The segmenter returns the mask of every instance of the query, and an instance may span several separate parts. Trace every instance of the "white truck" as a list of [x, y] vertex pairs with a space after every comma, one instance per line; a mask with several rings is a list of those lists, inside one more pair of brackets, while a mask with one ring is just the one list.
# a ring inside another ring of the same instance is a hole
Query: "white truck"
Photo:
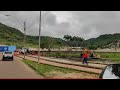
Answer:
[[2, 61], [9, 60], [13, 61], [14, 59], [14, 52], [6, 51], [4, 53], [3, 51], [3, 56]]

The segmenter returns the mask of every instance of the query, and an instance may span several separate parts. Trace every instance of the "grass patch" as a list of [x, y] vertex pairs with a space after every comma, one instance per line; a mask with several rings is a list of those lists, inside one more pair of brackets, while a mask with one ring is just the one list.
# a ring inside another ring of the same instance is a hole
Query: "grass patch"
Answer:
[[116, 52], [112, 53], [113, 52], [109, 53], [98, 53], [100, 54], [102, 58], [120, 58], [120, 53], [114, 53]]
[[100, 52], [102, 53], [98, 53], [96, 54], [100, 54], [101, 58], [105, 58], [113, 62], [120, 62], [120, 53], [118, 52], [108, 52], [110, 53], [103, 52], [105, 53]]
[[[38, 73], [46, 78], [49, 78], [49, 74], [48, 76], [49, 72], [58, 71], [56, 72], [61, 72], [65, 74], [70, 73], [81, 73], [94, 74], [97, 76], [99, 75], [94, 73], [84, 71], [86, 72], [83, 71], [77, 70], [76, 70], [68, 68], [59, 67], [45, 64], [39, 64], [33, 61], [27, 60], [23, 60], [23, 62], [29, 66], [36, 71], [38, 72], [36, 73]], [[54, 76], [54, 75], [53, 74], [53, 76]]]
[[46, 56], [52, 57], [63, 58], [80, 58], [80, 53], [71, 53], [59, 52], [49, 52], [51, 53], [46, 53], [45, 57]]
[[[118, 52], [95, 52], [95, 55], [100, 55], [101, 58], [105, 58], [103, 60], [101, 59], [97, 59], [95, 60], [94, 58], [94, 61], [106, 61], [119, 62], [120, 60], [120, 53]], [[75, 61], [75, 57], [77, 59], [78, 58], [79, 60], [80, 56], [80, 53], [82, 52], [78, 52], [72, 53], [74, 52], [70, 53], [72, 52], [49, 52], [51, 53], [46, 53], [45, 56], [52, 57], [61, 58], [65, 58], [70, 59], [74, 58]], [[89, 59], [92, 60], [93, 62], [93, 59]]]

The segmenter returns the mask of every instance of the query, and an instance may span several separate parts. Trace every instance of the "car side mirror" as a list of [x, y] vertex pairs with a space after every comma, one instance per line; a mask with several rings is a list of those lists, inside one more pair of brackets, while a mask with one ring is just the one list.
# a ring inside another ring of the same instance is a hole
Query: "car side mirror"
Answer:
[[110, 64], [108, 65], [104, 68], [100, 74], [99, 78], [104, 79], [120, 79], [120, 64]]

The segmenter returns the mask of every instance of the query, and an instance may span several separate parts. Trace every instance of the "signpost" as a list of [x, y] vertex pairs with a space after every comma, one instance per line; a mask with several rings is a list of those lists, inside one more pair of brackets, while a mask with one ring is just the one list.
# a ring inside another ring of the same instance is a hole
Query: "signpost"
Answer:
[[0, 46], [0, 52], [8, 51], [8, 46]]
[[16, 50], [16, 46], [8, 46], [8, 51], [14, 52]]
[[0, 46], [0, 52], [11, 51], [9, 52], [14, 52], [16, 50], [16, 46]]

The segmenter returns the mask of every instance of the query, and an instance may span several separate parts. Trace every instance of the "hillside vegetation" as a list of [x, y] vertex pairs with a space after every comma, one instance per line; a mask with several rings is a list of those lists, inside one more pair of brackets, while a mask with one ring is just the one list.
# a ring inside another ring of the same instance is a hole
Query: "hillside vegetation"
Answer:
[[[58, 48], [67, 46], [74, 47], [86, 47], [91, 49], [104, 48], [119, 47], [120, 45], [120, 34], [118, 33], [114, 34], [108, 34], [102, 35], [96, 38], [92, 38], [87, 40], [84, 40], [84, 38], [76, 36], [64, 35], [63, 39], [60, 38], [56, 38], [47, 36], [41, 36], [41, 48]], [[23, 47], [24, 44], [26, 48], [27, 47], [38, 47], [38, 42], [39, 38], [38, 36], [34, 36], [26, 35], [25, 44], [23, 42], [24, 38], [24, 34], [19, 30], [8, 26], [1, 23], [0, 24], [0, 44], [11, 45], [15, 45], [19, 48]]]
[[[1, 23], [0, 24], [0, 44], [3, 45], [15, 45], [20, 48], [23, 47], [24, 44], [26, 47], [38, 47], [38, 43], [39, 37], [37, 36], [32, 36], [26, 35], [25, 43], [25, 45], [23, 41], [24, 39], [24, 34], [17, 29], [10, 27]], [[59, 47], [63, 45], [66, 45], [66, 42], [63, 40], [59, 38], [55, 38], [46, 36], [41, 36], [41, 48], [55, 47]]]
[[84, 41], [83, 43], [82, 41], [82, 46], [84, 46], [90, 48], [95, 48], [93, 49], [100, 48], [109, 48], [120, 47], [120, 34], [118, 33], [114, 33], [116, 34], [108, 34], [100, 35], [100, 36], [96, 38], [92, 38]]

